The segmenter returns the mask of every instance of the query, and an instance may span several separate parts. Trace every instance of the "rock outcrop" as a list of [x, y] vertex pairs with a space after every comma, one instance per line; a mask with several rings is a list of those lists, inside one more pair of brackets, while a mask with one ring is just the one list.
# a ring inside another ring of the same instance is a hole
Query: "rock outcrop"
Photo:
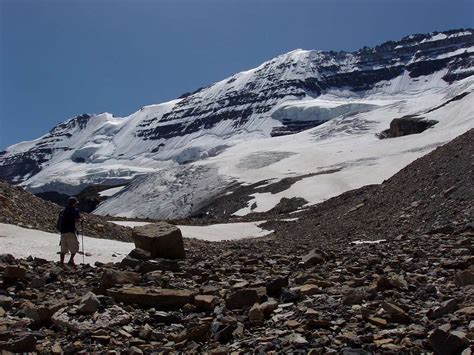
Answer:
[[393, 119], [390, 123], [390, 128], [382, 132], [378, 135], [380, 139], [389, 138], [394, 138], [414, 134], [418, 134], [423, 132], [427, 129], [433, 126], [438, 122], [434, 120], [426, 120], [422, 117], [414, 116], [404, 116], [406, 117], [397, 118]]

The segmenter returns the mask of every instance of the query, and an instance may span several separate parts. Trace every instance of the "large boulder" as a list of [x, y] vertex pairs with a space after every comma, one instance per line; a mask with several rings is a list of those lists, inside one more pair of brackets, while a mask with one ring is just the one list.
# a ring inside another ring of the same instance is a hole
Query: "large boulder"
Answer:
[[193, 301], [194, 291], [186, 290], [151, 288], [137, 287], [124, 287], [119, 289], [112, 289], [107, 291], [107, 294], [113, 298], [117, 302], [121, 302], [131, 304], [136, 304], [141, 306], [161, 308], [180, 308]]
[[165, 222], [158, 222], [160, 223], [150, 224], [134, 228], [132, 237], [136, 247], [149, 252], [152, 258], [156, 258], [158, 257], [168, 259], [184, 259], [185, 257], [183, 238], [180, 230], [175, 226]]
[[424, 131], [438, 122], [434, 120], [424, 120], [423, 117], [419, 117], [415, 115], [410, 115], [399, 118], [396, 118], [392, 120], [390, 124], [390, 128], [382, 132], [378, 135], [380, 139], [387, 138], [393, 138], [408, 135], [414, 134], [418, 134]]

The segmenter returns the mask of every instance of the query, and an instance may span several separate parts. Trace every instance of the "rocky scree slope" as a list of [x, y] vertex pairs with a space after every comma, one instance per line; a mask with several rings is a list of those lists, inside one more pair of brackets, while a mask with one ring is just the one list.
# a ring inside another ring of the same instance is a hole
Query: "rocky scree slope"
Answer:
[[[12, 224], [27, 228], [36, 229], [49, 232], [56, 232], [56, 225], [59, 213], [62, 207], [37, 197], [26, 191], [21, 186], [14, 186], [0, 180], [0, 223]], [[84, 220], [83, 224], [84, 230], [84, 234], [92, 237], [131, 241], [131, 229], [108, 222], [102, 217], [86, 213], [82, 213]]]
[[[51, 190], [65, 193], [78, 192], [84, 185], [102, 183], [114, 184], [124, 182], [139, 174], [144, 174], [167, 164], [181, 164], [217, 154], [237, 140], [267, 137], [277, 130], [277, 135], [308, 128], [325, 122], [319, 119], [299, 121], [297, 117], [289, 117], [277, 112], [279, 105], [286, 101], [311, 99], [330, 92], [357, 97], [370, 92], [394, 92], [406, 90], [406, 87], [392, 87], [390, 83], [394, 78], [404, 78], [404, 83], [415, 83], [424, 77], [437, 73], [444, 85], [473, 75], [473, 61], [472, 50], [474, 39], [473, 31], [469, 29], [412, 35], [397, 41], [389, 41], [373, 48], [364, 48], [352, 53], [296, 50], [277, 57], [256, 68], [240, 73], [168, 103], [144, 107], [139, 111], [125, 118], [116, 118], [109, 114], [92, 115], [83, 114], [58, 125], [47, 134], [33, 141], [20, 143], [10, 147], [0, 154], [0, 178], [15, 183], [22, 183], [38, 192]], [[354, 107], [345, 113], [358, 112], [363, 108]]]
[[[472, 165], [474, 129], [413, 163], [383, 184], [349, 192], [302, 213], [297, 221], [280, 222], [274, 235], [261, 238], [227, 242], [185, 241], [187, 259], [181, 261], [160, 259], [150, 260], [146, 254], [135, 249], [122, 263], [61, 269], [53, 263], [38, 259], [17, 260], [7, 255], [0, 256], [0, 271], [3, 275], [0, 293], [0, 348], [13, 351], [61, 352], [127, 350], [136, 353], [158, 351], [192, 351], [218, 354], [236, 351], [365, 354], [371, 353], [432, 352], [439, 354], [458, 354], [474, 345], [474, 327], [471, 321], [474, 315], [474, 228], [472, 224]], [[377, 243], [354, 244], [350, 241], [360, 237], [367, 239], [386, 239]]]
[[[383, 239], [409, 233], [422, 233], [434, 229], [452, 231], [459, 225], [473, 222], [474, 188], [474, 129], [469, 131], [410, 164], [392, 177], [379, 185], [372, 185], [350, 191], [301, 212], [290, 214], [294, 218], [298, 218], [297, 223], [281, 223], [277, 226], [270, 222], [265, 228], [274, 228], [284, 235], [289, 234], [306, 235], [309, 245], [315, 237], [331, 236], [331, 243], [335, 242], [335, 236], [342, 244], [350, 240], [366, 240]], [[268, 215], [269, 219], [278, 216], [273, 213]], [[266, 218], [264, 214], [258, 218]]]

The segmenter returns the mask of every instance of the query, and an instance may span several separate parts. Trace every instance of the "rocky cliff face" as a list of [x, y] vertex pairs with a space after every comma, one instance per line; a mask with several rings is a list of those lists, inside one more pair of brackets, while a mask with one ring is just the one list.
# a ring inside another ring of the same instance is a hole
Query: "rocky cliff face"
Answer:
[[[218, 154], [236, 139], [248, 139], [293, 133], [320, 124], [326, 120], [311, 113], [302, 120], [277, 110], [283, 102], [300, 101], [317, 97], [322, 94], [343, 92], [358, 96], [368, 92], [400, 92], [435, 74], [437, 82], [423, 84], [427, 87], [441, 83], [447, 84], [474, 74], [473, 55], [474, 34], [471, 29], [408, 36], [398, 41], [389, 41], [373, 48], [365, 48], [353, 53], [296, 50], [273, 59], [256, 68], [240, 73], [168, 103], [146, 107], [126, 118], [115, 118], [109, 114], [91, 115], [83, 114], [58, 125], [47, 134], [36, 140], [15, 145], [0, 153], [0, 178], [13, 183], [24, 183], [27, 187], [36, 191], [69, 191], [62, 186], [84, 186], [94, 183], [119, 183], [163, 165], [163, 161], [185, 163]], [[86, 169], [84, 163], [101, 165]]]

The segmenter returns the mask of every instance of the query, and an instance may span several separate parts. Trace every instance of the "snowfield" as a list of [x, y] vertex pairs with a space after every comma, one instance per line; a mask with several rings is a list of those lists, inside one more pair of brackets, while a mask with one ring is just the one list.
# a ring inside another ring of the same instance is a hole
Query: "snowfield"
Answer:
[[104, 197], [108, 197], [112, 196], [117, 193], [121, 191], [125, 186], [118, 186], [120, 187], [116, 187], [101, 191], [100, 193], [99, 191], [99, 196]]
[[[181, 231], [184, 238], [192, 238], [209, 241], [216, 241], [233, 240], [258, 237], [262, 237], [271, 234], [273, 231], [266, 230], [259, 227], [259, 225], [267, 221], [258, 221], [256, 222], [231, 223], [200, 226], [176, 225]], [[109, 222], [128, 227], [134, 227], [146, 225], [151, 223], [145, 222], [123, 221], [111, 221]]]
[[[59, 242], [60, 238], [58, 233], [50, 233], [37, 230], [23, 228], [18, 226], [0, 223], [0, 251], [9, 253], [18, 258], [25, 258], [31, 256], [48, 260], [59, 261], [59, 253], [60, 249]], [[97, 260], [104, 263], [111, 262], [120, 262], [130, 251], [134, 249], [134, 244], [112, 240], [92, 238], [84, 236], [84, 241], [85, 263], [94, 264]], [[83, 258], [82, 255], [77, 254], [75, 258], [76, 263], [82, 263]], [[80, 249], [82, 252], [82, 237], [79, 237]], [[66, 261], [69, 259], [67, 255]]]
[[259, 227], [260, 224], [265, 223], [265, 221], [261, 221], [257, 222], [232, 223], [224, 224], [218, 224], [206, 226], [193, 226], [177, 225], [185, 238], [193, 238], [202, 240], [213, 241], [234, 240], [258, 237], [262, 237], [273, 233], [273, 231], [265, 230]]
[[[59, 261], [59, 234], [24, 228], [13, 225], [0, 223], [0, 251], [9, 253], [18, 258], [26, 258], [31, 255], [32, 256], [48, 260]], [[273, 232], [257, 227], [266, 221], [259, 222], [239, 223], [219, 224], [207, 226], [187, 226], [179, 225], [178, 227], [182, 232], [183, 238], [194, 238], [209, 241], [214, 241], [232, 240], [256, 237], [262, 237]], [[85, 262], [92, 265], [97, 261], [104, 263], [111, 262], [120, 262], [130, 251], [134, 249], [134, 243], [130, 243], [106, 239], [101, 239], [84, 236], [84, 242]], [[121, 221], [111, 221], [114, 223], [124, 226], [134, 227], [149, 224], [145, 222]], [[75, 258], [76, 263], [82, 262], [83, 258], [79, 253]], [[82, 252], [82, 235], [79, 239], [80, 243], [80, 249]]]

